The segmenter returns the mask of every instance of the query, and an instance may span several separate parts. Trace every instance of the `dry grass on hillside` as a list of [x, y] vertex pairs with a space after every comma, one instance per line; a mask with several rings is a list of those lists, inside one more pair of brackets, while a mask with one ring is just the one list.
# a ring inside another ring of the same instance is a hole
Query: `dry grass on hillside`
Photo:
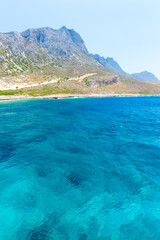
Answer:
[[[101, 75], [94, 72], [91, 73], [78, 76], [69, 77], [67, 76], [56, 79], [54, 75], [40, 75], [36, 74], [24, 75], [17, 77], [7, 77], [3, 78], [3, 83], [5, 82], [11, 87], [13, 83], [17, 86], [14, 90], [9, 89], [5, 91], [0, 91], [0, 95], [21, 95], [38, 96], [42, 96], [61, 93], [66, 94], [135, 94], [152, 95], [156, 95], [160, 94], [160, 83], [154, 83], [144, 82], [119, 76], [117, 83], [110, 84], [106, 86], [89, 86], [88, 81], [101, 81], [103, 78], [103, 81], [111, 81], [109, 80], [116, 75], [110, 72], [106, 74]], [[30, 88], [23, 87], [22, 83], [28, 85], [32, 84]], [[18, 87], [22, 85], [22, 88]], [[1, 83], [2, 85], [2, 80]]]

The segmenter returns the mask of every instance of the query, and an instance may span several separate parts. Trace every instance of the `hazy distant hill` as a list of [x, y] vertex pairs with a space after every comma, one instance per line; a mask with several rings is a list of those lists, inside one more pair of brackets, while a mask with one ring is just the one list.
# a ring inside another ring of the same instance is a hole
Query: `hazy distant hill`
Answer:
[[154, 74], [147, 71], [146, 71], [139, 73], [129, 74], [124, 71], [120, 66], [113, 58], [108, 58], [110, 57], [106, 58], [102, 57], [97, 54], [90, 54], [90, 56], [96, 60], [104, 66], [112, 71], [125, 76], [140, 80], [144, 81], [155, 82], [159, 82], [159, 80]]
[[135, 73], [130, 76], [134, 78], [136, 79], [139, 79], [145, 81], [155, 82], [159, 82], [160, 80], [153, 74], [147, 71], [146, 71], [139, 73]]

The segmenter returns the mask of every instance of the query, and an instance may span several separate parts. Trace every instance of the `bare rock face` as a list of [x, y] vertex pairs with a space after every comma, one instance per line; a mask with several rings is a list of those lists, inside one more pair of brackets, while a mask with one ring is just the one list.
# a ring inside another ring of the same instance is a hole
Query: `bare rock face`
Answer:
[[118, 74], [125, 75], [123, 76], [127, 76], [130, 74], [128, 74], [124, 71], [123, 70], [117, 62], [112, 58], [106, 57], [108, 58], [101, 57], [100, 55], [96, 54], [91, 54], [89, 55], [100, 63], [105, 67], [110, 70]]
[[110, 85], [114, 84], [118, 82], [118, 76], [113, 76], [115, 77], [108, 77], [110, 78], [106, 77], [106, 79], [103, 77], [97, 80], [90, 80], [88, 81], [88, 85], [94, 87], [101, 87]]
[[79, 56], [81, 53], [88, 54], [88, 52], [85, 46], [84, 42], [78, 33], [73, 30], [67, 29], [66, 27], [62, 27], [61, 29], [55, 30], [51, 28], [47, 28], [29, 29], [21, 33], [15, 32], [4, 33], [0, 33], [0, 41], [1, 45], [7, 49], [10, 49], [15, 56], [19, 56], [22, 54], [22, 50], [25, 54], [38, 54], [40, 48], [43, 52], [44, 48], [47, 52], [47, 53], [52, 55], [53, 56], [58, 56], [63, 57], [70, 58], [74, 56]]
[[62, 27], [61, 29], [55, 30], [51, 28], [30, 29], [27, 30], [21, 33], [22, 37], [30, 43], [39, 44], [40, 47], [47, 49], [48, 53], [54, 56], [59, 56], [69, 58], [75, 55], [79, 55], [81, 51], [82, 52], [86, 54], [88, 54], [88, 52], [86, 48], [82, 39], [78, 33], [73, 30], [67, 29], [66, 27]]
[[97, 62], [90, 57], [83, 40], [78, 33], [73, 30], [63, 27], [57, 30], [47, 27], [45, 28], [29, 29], [21, 33], [15, 32], [4, 33], [0, 33], [0, 65], [1, 73], [8, 74], [19, 74], [25, 71], [31, 72], [34, 69], [39, 69], [44, 66], [50, 65], [50, 69], [53, 67], [50, 64], [57, 62], [61, 67], [61, 61], [71, 60], [76, 61], [80, 63], [80, 65], [85, 65], [86, 62], [92, 65], [96, 65], [97, 67]]

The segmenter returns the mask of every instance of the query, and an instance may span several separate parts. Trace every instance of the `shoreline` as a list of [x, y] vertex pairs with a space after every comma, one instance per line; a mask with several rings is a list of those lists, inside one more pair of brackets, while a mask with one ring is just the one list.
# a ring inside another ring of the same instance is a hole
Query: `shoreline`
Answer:
[[5, 96], [0, 96], [0, 101], [12, 101], [16, 100], [17, 101], [22, 100], [26, 100], [43, 99], [71, 99], [78, 98], [95, 97], [160, 97], [160, 95], [151, 95], [133, 94], [72, 94], [53, 94], [55, 95], [38, 96], [34, 97], [34, 96], [23, 96], [17, 95], [11, 96], [3, 95]]

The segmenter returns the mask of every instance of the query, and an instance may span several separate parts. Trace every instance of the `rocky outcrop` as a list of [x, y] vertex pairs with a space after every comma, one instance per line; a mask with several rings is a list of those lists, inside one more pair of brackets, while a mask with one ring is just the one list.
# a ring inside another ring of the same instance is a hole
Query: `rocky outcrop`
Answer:
[[94, 87], [101, 87], [110, 85], [114, 84], [118, 82], [118, 76], [115, 76], [111, 78], [103, 77], [98, 78], [100, 79], [94, 80], [88, 80], [87, 83], [89, 86]]

